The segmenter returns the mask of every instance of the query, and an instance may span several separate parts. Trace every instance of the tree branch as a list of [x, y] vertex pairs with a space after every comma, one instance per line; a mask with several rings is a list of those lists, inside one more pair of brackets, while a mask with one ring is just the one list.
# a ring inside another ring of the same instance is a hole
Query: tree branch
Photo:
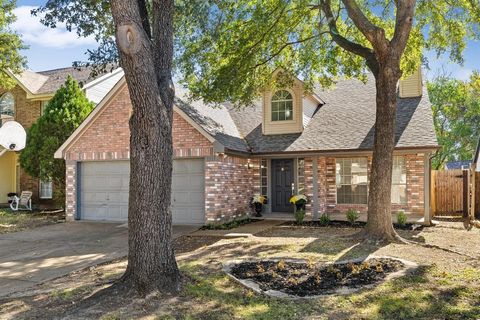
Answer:
[[342, 1], [346, 8], [348, 15], [362, 34], [363, 34], [376, 50], [385, 50], [389, 41], [385, 37], [385, 33], [383, 29], [378, 27], [372, 23], [370, 21], [365, 15], [358, 5], [355, 0], [342, 0]]
[[378, 70], [378, 64], [375, 58], [373, 50], [369, 48], [363, 46], [355, 42], [349, 40], [343, 36], [339, 34], [336, 23], [336, 20], [332, 12], [330, 0], [321, 0], [321, 8], [327, 19], [329, 29], [329, 33], [332, 38], [339, 46], [345, 50], [358, 55], [362, 57], [366, 60], [368, 66], [373, 73], [376, 73]]
[[145, 31], [150, 39], [152, 38], [152, 32], [149, 20], [149, 17], [147, 7], [145, 0], [139, 0], [137, 1], [138, 3], [139, 11], [142, 22], [142, 26]]
[[313, 39], [325, 33], [327, 33], [327, 31], [326, 30], [325, 32], [312, 36], [302, 39], [295, 41], [288, 42], [284, 44], [273, 54], [269, 57], [263, 61], [256, 64], [252, 69], [254, 69], [258, 67], [268, 63], [269, 62], [274, 58], [280, 54], [283, 50], [289, 46], [305, 42]]
[[416, 0], [404, 0], [400, 1], [396, 0], [395, 4], [397, 8], [395, 28], [393, 37], [390, 43], [393, 50], [394, 58], [400, 60], [406, 46], [413, 24], [413, 18], [415, 10]]

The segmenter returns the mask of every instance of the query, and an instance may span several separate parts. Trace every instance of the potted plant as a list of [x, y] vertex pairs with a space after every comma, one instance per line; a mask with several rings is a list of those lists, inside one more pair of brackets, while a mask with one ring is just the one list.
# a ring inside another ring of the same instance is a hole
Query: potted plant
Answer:
[[290, 198], [290, 203], [294, 204], [296, 208], [297, 212], [299, 210], [305, 210], [305, 205], [307, 202], [307, 198], [305, 195], [301, 194], [297, 195], [295, 195]]
[[296, 223], [300, 225], [303, 224], [304, 216], [305, 218], [305, 205], [307, 202], [307, 198], [306, 196], [302, 194], [303, 195], [296, 195], [291, 197], [290, 199], [290, 203], [294, 204], [295, 208], [294, 215]]
[[254, 195], [252, 199], [251, 198], [251, 203], [256, 213], [255, 217], [260, 217], [262, 216], [261, 213], [263, 206], [266, 202], [266, 197], [262, 195]]

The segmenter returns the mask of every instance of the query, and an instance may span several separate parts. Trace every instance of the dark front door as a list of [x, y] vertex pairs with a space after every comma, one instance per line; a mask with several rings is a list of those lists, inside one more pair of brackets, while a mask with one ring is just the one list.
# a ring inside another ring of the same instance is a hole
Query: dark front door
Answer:
[[271, 163], [272, 165], [272, 212], [293, 212], [293, 206], [289, 202], [289, 200], [292, 195], [292, 185], [294, 181], [293, 159], [273, 159]]

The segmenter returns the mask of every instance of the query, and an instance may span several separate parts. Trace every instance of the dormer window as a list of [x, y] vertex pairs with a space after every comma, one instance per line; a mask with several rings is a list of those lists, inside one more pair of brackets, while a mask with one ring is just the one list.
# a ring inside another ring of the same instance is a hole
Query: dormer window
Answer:
[[271, 117], [272, 121], [280, 121], [293, 120], [293, 98], [291, 93], [285, 90], [281, 90], [276, 92], [272, 97], [271, 102]]
[[15, 114], [15, 100], [13, 94], [9, 92], [8, 92], [0, 96], [0, 115], [14, 116]]

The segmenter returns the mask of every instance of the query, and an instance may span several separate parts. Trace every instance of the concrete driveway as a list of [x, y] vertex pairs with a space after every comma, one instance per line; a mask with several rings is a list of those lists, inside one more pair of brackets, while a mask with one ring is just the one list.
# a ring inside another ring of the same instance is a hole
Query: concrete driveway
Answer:
[[[37, 284], [89, 266], [127, 255], [127, 228], [125, 224], [86, 222], [75, 222], [73, 223], [63, 223], [20, 232], [0, 235], [0, 297], [31, 287]], [[199, 227], [191, 226], [174, 226], [173, 230], [174, 238], [195, 231]]]

